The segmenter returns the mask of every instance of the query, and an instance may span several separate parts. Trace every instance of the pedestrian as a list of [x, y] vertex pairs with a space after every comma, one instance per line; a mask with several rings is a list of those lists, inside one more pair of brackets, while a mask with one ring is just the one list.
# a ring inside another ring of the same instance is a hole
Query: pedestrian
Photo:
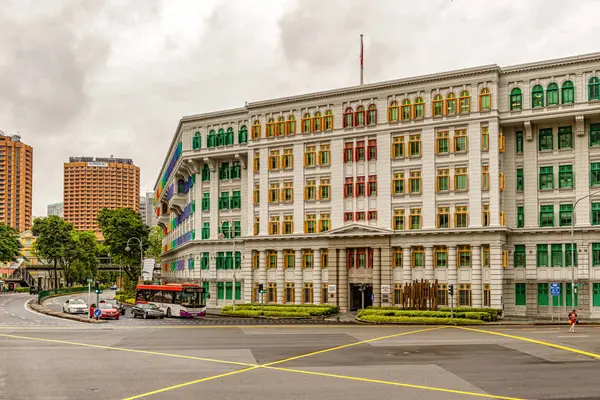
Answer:
[[575, 309], [573, 309], [571, 313], [569, 313], [568, 319], [569, 317], [569, 322], [570, 326], [569, 333], [575, 333], [575, 326], [577, 322], [577, 314]]

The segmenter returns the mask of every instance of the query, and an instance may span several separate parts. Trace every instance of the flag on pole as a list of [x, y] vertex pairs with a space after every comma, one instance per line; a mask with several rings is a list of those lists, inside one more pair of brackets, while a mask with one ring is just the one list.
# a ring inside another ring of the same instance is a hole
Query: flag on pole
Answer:
[[364, 81], [363, 77], [364, 57], [364, 51], [363, 38], [363, 34], [361, 34], [360, 37], [360, 85], [363, 85], [363, 81]]

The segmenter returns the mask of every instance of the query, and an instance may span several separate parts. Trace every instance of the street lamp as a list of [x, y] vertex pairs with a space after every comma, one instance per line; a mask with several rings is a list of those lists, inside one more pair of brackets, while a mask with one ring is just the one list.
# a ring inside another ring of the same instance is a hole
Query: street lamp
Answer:
[[600, 194], [600, 190], [594, 192], [580, 198], [575, 201], [573, 208], [573, 212], [571, 226], [571, 269], [572, 267], [571, 274], [571, 298], [572, 302], [571, 307], [574, 308], [575, 306], [575, 265], [574, 261], [575, 257], [574, 227], [575, 226], [576, 208], [577, 204], [582, 200], [586, 199], [597, 194]]
[[128, 239], [127, 244], [125, 250], [128, 252], [132, 250], [129, 245], [131, 240], [135, 240], [138, 242], [140, 249], [140, 262], [141, 276], [143, 280], [143, 273], [142, 275], [143, 269], [143, 241], [140, 239], [136, 237], [131, 237], [133, 238]]
[[[236, 271], [235, 258], [236, 260], [235, 253], [235, 238], [234, 234], [235, 234], [234, 230], [233, 225], [228, 222], [227, 230], [227, 234], [228, 238], [232, 240], [232, 245], [233, 267], [233, 290], [232, 309], [235, 313], [236, 297]], [[223, 225], [228, 221], [224, 221], [221, 225], [221, 232], [219, 235], [219, 240], [225, 238]]]

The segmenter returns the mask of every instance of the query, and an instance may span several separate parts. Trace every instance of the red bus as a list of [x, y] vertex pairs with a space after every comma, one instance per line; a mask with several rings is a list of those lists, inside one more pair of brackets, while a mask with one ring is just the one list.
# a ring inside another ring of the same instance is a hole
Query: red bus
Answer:
[[149, 303], [154, 304], [164, 311], [167, 317], [177, 316], [178, 317], [193, 317], [206, 315], [206, 294], [203, 287], [197, 284], [172, 284], [160, 285], [145, 284], [136, 286], [136, 304], [145, 304]]

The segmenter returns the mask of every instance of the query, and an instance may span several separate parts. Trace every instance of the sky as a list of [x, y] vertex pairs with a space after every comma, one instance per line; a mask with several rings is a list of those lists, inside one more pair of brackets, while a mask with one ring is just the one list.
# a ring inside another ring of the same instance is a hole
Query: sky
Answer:
[[5, 0], [0, 3], [0, 129], [8, 133], [20, 133], [22, 141], [34, 147], [33, 216], [46, 216], [46, 205], [62, 201], [63, 163], [71, 156], [83, 156], [132, 158], [141, 170], [141, 193], [152, 189], [181, 116], [243, 106], [245, 102], [355, 85], [359, 82], [360, 33], [364, 34], [366, 83], [488, 64], [508, 65], [600, 51], [597, 28], [600, 1], [591, 0], [569, 2], [562, 0], [426, 0], [418, 2], [401, 0], [226, 0]]

